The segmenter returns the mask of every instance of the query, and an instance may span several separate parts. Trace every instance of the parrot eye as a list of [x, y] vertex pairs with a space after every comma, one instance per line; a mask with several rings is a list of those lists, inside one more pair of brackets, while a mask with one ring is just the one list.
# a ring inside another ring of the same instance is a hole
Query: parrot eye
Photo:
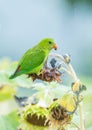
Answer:
[[47, 43], [52, 44], [52, 42], [50, 41]]

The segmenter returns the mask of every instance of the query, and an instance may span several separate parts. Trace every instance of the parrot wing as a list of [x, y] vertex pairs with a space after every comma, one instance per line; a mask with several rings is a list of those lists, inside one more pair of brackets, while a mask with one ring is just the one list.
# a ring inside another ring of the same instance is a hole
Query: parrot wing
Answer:
[[31, 53], [27, 53], [20, 63], [19, 65], [22, 70], [25, 70], [29, 72], [35, 68], [39, 66], [44, 62], [46, 55], [44, 51], [42, 50], [36, 50], [36, 51]]
[[[45, 51], [41, 50], [37, 50], [35, 51], [31, 51], [31, 54], [28, 50], [27, 53], [26, 52], [20, 61], [18, 66], [14, 74], [10, 76], [10, 79], [14, 78], [22, 74], [27, 74], [32, 73], [30, 72], [34, 70], [37, 71], [33, 73], [37, 73], [38, 70], [38, 73], [41, 68], [39, 67], [44, 64], [46, 57], [47, 57]], [[38, 69], [39, 70], [36, 69], [37, 67]]]

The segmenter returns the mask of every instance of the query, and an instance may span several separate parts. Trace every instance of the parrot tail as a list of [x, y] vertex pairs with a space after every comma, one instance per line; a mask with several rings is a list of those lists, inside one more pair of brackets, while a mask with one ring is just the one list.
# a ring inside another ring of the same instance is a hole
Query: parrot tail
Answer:
[[13, 75], [10, 76], [9, 79], [12, 79], [16, 77], [14, 73]]
[[9, 79], [12, 79], [20, 75], [19, 73], [18, 75], [18, 71], [20, 74], [19, 69], [20, 71], [20, 67], [19, 65], [13, 75], [10, 76]]

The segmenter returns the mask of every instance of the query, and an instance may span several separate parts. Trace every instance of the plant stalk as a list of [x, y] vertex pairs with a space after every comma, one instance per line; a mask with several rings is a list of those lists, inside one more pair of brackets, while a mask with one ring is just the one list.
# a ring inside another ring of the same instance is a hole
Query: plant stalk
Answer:
[[[77, 76], [71, 64], [70, 63], [66, 63], [66, 62], [63, 56], [55, 53], [51, 53], [50, 56], [53, 56], [59, 58], [66, 66], [68, 70], [66, 71], [66, 68], [65, 71], [70, 75], [71, 75], [71, 76], [75, 82], [76, 82], [80, 81]], [[83, 103], [82, 101], [79, 105], [80, 121], [80, 130], [85, 130], [85, 120], [83, 116]]]

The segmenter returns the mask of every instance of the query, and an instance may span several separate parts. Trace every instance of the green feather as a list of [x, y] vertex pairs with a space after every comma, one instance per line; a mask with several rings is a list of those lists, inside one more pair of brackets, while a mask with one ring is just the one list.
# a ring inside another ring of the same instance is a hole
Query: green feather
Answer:
[[20, 61], [16, 70], [14, 74], [10, 76], [10, 79], [12, 79], [20, 75], [25, 74], [31, 74], [35, 73], [35, 74], [39, 75], [42, 68], [48, 56], [51, 49], [53, 49], [53, 45], [55, 44], [53, 39], [49, 38], [45, 38], [47, 39], [44, 39], [40, 42], [34, 47], [28, 50], [23, 56]]

